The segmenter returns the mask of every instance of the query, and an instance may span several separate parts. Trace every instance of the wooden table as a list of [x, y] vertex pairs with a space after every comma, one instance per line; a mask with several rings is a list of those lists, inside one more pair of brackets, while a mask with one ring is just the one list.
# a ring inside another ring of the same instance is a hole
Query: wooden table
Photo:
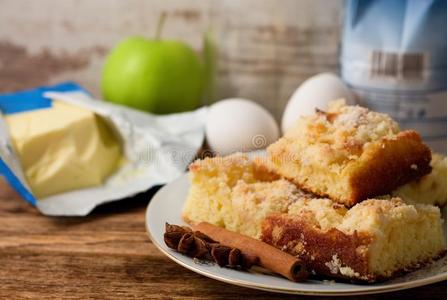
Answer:
[[[290, 299], [307, 298], [302, 296], [282, 295], [234, 286], [203, 277], [184, 268], [171, 261], [155, 248], [147, 236], [144, 225], [145, 209], [153, 191], [130, 199], [105, 205], [95, 210], [90, 216], [83, 218], [51, 218], [40, 215], [37, 210], [20, 199], [3, 184], [0, 184], [0, 299], [34, 298], [41, 299], [54, 299], [69, 298], [76, 299], [99, 298], [123, 299], [128, 298], [163, 299]], [[367, 296], [361, 299], [381, 299], [391, 297], [395, 299], [447, 299], [447, 281], [442, 283], [405, 291], [388, 294]]]

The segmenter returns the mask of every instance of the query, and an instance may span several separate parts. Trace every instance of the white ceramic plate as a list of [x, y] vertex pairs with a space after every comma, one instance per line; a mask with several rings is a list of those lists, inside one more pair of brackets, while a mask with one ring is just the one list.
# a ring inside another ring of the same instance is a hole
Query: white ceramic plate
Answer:
[[[181, 212], [189, 187], [189, 181], [186, 174], [175, 181], [165, 186], [157, 192], [150, 202], [146, 212], [146, 226], [149, 236], [154, 244], [173, 261], [193, 271], [208, 277], [228, 283], [251, 288], [283, 293], [298, 294], [327, 295], [350, 295], [369, 294], [387, 292], [417, 287], [441, 281], [447, 279], [447, 256], [431, 265], [393, 280], [375, 284], [354, 284], [331, 281], [308, 280], [299, 284], [277, 276], [259, 273], [252, 273], [223, 268], [213, 264], [201, 264], [188, 257], [169, 249], [164, 243], [163, 236], [166, 222], [173, 224], [186, 225], [181, 217]], [[444, 219], [447, 214], [444, 212]]]

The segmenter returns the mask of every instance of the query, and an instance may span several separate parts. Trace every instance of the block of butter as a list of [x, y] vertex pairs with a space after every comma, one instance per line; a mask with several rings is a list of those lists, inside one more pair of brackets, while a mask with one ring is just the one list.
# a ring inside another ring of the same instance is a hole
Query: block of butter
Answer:
[[203, 142], [207, 108], [201, 108], [195, 111], [168, 115], [155, 115], [100, 100], [93, 99], [91, 95], [80, 86], [72, 82], [66, 82], [60, 84], [38, 87], [34, 89], [4, 94], [0, 94], [0, 174], [17, 192], [26, 201], [33, 205], [44, 215], [59, 216], [85, 216], [98, 206], [105, 203], [118, 200], [131, 201], [133, 196], [146, 191], [155, 186], [170, 182], [182, 175], [199, 150]]
[[110, 175], [116, 170], [122, 157], [120, 141], [109, 126], [97, 115], [89, 110], [59, 101], [53, 101], [52, 107], [11, 114], [5, 117], [13, 144], [22, 166], [25, 176], [32, 191], [38, 198], [77, 189], [100, 185]]

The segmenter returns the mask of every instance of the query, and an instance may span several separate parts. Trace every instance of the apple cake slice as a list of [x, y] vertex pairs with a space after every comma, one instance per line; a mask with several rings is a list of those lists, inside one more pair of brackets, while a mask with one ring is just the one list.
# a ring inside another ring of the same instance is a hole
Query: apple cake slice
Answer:
[[349, 209], [328, 199], [318, 199], [302, 198], [289, 206], [287, 213], [267, 216], [262, 225], [262, 240], [279, 248], [293, 255], [299, 256], [313, 272], [333, 277], [339, 277], [370, 282], [386, 279], [417, 268], [428, 262], [441, 256], [445, 251], [445, 243], [440, 212], [438, 207], [423, 204], [409, 205], [397, 198], [389, 200], [366, 200]]
[[395, 188], [420, 177], [430, 172], [431, 151], [421, 140], [419, 134], [412, 130], [400, 131], [398, 125], [387, 115], [371, 111], [366, 108], [358, 106], [346, 106], [343, 100], [331, 102], [328, 112], [317, 110], [314, 115], [300, 118], [294, 126], [279, 140], [268, 147], [268, 153], [275, 170], [281, 175], [297, 184], [302, 189], [322, 197], [328, 197], [333, 200], [349, 207], [365, 199], [391, 193]]
[[187, 223], [194, 224], [200, 222], [205, 221], [218, 226], [230, 226], [233, 224], [232, 199], [231, 195], [234, 187], [238, 184], [271, 181], [279, 179], [278, 175], [270, 170], [268, 165], [264, 164], [263, 159], [257, 159], [251, 160], [245, 154], [237, 153], [230, 156], [207, 158], [193, 162], [189, 168], [191, 186], [183, 210], [183, 217]]

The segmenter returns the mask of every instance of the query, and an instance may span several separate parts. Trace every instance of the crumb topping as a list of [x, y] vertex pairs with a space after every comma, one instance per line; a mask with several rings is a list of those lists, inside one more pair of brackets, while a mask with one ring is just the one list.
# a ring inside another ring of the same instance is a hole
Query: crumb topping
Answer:
[[308, 162], [323, 158], [328, 162], [337, 163], [341, 164], [346, 161], [357, 159], [370, 143], [377, 141], [383, 138], [392, 139], [398, 134], [400, 130], [398, 124], [387, 115], [371, 111], [366, 108], [358, 106], [346, 106], [344, 100], [330, 102], [328, 111], [324, 111], [318, 110], [316, 114], [299, 119], [294, 127], [293, 127], [286, 133], [285, 138], [292, 140], [300, 140], [299, 144], [306, 145], [303, 149], [303, 155], [302, 162]]

